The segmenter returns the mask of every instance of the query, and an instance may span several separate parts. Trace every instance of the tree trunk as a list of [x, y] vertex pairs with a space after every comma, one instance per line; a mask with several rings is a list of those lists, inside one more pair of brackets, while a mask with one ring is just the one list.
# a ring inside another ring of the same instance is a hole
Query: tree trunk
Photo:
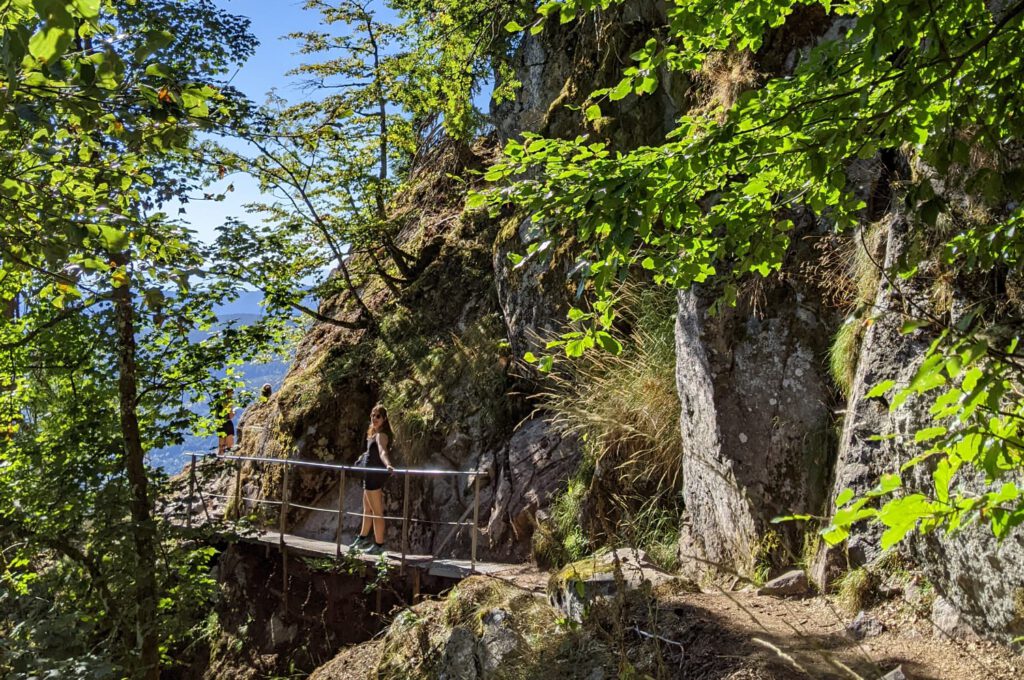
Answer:
[[[131, 281], [129, 277], [123, 285], [113, 289], [112, 297], [114, 302], [117, 331], [118, 381], [121, 432], [124, 444], [124, 466], [130, 486], [131, 529], [136, 553], [136, 647], [138, 655], [138, 667], [132, 675], [150, 680], [158, 680], [160, 674], [157, 627], [156, 540], [151, 503], [148, 493], [148, 479], [144, 464], [144, 457], [137, 412], [137, 372], [135, 327]], [[118, 267], [128, 268], [128, 257], [118, 254], [114, 259]]]

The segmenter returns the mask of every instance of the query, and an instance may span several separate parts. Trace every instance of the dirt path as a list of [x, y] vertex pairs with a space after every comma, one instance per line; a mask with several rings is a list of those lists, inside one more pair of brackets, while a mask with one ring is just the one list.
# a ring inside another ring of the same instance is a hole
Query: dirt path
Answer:
[[787, 600], [741, 592], [737, 593], [700, 593], [680, 595], [660, 602], [660, 606], [675, 606], [690, 622], [682, 628], [699, 626], [712, 638], [695, 647], [709, 660], [724, 653], [721, 646], [712, 643], [719, 634], [731, 644], [741, 644], [729, 650], [731, 654], [750, 654], [781, 659], [802, 677], [823, 678], [879, 678], [900, 665], [907, 677], [916, 680], [1011, 678], [1024, 678], [1024, 659], [1007, 648], [992, 642], [977, 640], [950, 640], [940, 635], [936, 637], [928, 620], [909, 620], [895, 608], [883, 607], [868, 613], [885, 626], [882, 633], [858, 641], [846, 628], [855, 618], [843, 612], [825, 597]]
[[[848, 630], [855, 617], [845, 612], [830, 598], [783, 599], [746, 592], [695, 592], [683, 582], [674, 579], [655, 588], [651, 597], [638, 592], [627, 598], [619, 626], [611, 625], [598, 604], [585, 624], [569, 635], [552, 611], [550, 621], [537, 623], [551, 636], [565, 641], [560, 652], [545, 662], [550, 678], [612, 679], [619, 647], [605, 644], [600, 674], [594, 670], [594, 652], [615, 635], [624, 635], [626, 656], [635, 669], [651, 677], [697, 680], [804, 680], [808, 679], [877, 680], [899, 667], [907, 680], [1015, 680], [1024, 678], [1024, 658], [1005, 646], [978, 639], [950, 639], [938, 634], [920, 611], [895, 598], [866, 613], [877, 623], [868, 636], [858, 639]], [[383, 637], [348, 648], [310, 677], [316, 680], [343, 680], [376, 678], [383, 647]], [[529, 565], [518, 565], [484, 578], [499, 580], [544, 598], [549, 575]], [[448, 638], [444, 636], [409, 655], [447, 657]], [[428, 618], [445, 609], [425, 602], [417, 615]], [[466, 678], [492, 677], [478, 669], [457, 666]], [[416, 677], [433, 678], [430, 673]]]
[[[709, 677], [788, 677], [779, 664], [800, 678], [879, 678], [899, 666], [911, 680], [934, 680], [1024, 679], [1024, 657], [1003, 645], [975, 638], [951, 639], [898, 600], [883, 603], [866, 614], [881, 624], [882, 632], [858, 639], [847, 629], [856, 617], [842, 610], [832, 598], [782, 599], [748, 592], [719, 592], [681, 593], [658, 597], [658, 636], [682, 643], [684, 660], [676, 676], [696, 678]], [[511, 568], [494, 576], [538, 595], [545, 592], [549, 575], [528, 564]], [[732, 664], [738, 656], [763, 663]], [[763, 675], [743, 675], [744, 669], [760, 668]], [[727, 675], [718, 674], [727, 667], [734, 668]]]

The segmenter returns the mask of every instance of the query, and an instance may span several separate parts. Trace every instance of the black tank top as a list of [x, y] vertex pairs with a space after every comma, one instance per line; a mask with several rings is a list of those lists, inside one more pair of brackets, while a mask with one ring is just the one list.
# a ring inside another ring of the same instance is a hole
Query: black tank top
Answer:
[[367, 468], [384, 468], [385, 466], [380, 456], [379, 446], [377, 442], [376, 436], [375, 436], [368, 440], [367, 451]]

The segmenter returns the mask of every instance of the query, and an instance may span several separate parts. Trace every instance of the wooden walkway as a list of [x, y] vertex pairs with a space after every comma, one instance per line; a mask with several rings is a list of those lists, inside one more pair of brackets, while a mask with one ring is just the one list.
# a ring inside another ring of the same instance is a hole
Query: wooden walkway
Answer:
[[[405, 566], [423, 571], [430, 575], [454, 579], [462, 579], [474, 574], [497, 575], [514, 568], [519, 565], [502, 563], [474, 562], [467, 560], [437, 558], [430, 555], [405, 554]], [[325, 557], [334, 558], [337, 553], [337, 544], [333, 541], [325, 541], [297, 536], [289, 534], [284, 534], [283, 544], [290, 553], [313, 557]], [[239, 539], [248, 542], [253, 542], [279, 548], [283, 539], [279, 532], [266, 531], [252, 537]], [[380, 560], [382, 555], [371, 555], [356, 551], [349, 552], [351, 547], [341, 543], [341, 553], [370, 564], [377, 564]], [[402, 567], [402, 557], [399, 552], [387, 551], [382, 554], [389, 566]]]

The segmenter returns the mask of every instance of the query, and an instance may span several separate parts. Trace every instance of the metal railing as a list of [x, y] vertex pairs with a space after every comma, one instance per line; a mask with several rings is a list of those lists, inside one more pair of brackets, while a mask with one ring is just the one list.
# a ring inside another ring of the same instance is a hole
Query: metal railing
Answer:
[[[336, 558], [340, 558], [341, 550], [342, 523], [345, 516], [378, 517], [359, 512], [346, 511], [343, 506], [348, 472], [361, 474], [374, 473], [393, 474], [403, 476], [404, 480], [402, 517], [382, 516], [383, 520], [402, 521], [401, 562], [404, 567], [409, 550], [409, 530], [412, 523], [430, 524], [453, 527], [437, 547], [439, 552], [445, 547], [460, 527], [471, 526], [471, 550], [470, 569], [475, 572], [477, 560], [480, 484], [482, 473], [478, 471], [427, 470], [399, 468], [371, 468], [307, 460], [192, 452], [184, 452], [190, 459], [189, 487], [187, 516], [187, 526], [191, 527], [196, 480], [196, 458], [237, 461], [233, 496], [221, 494], [206, 494], [210, 497], [227, 500], [236, 499], [240, 507], [243, 502], [279, 506], [279, 540], [281, 547], [285, 546], [284, 536], [287, 532], [287, 515], [291, 507], [336, 514], [335, 542]], [[448, 476], [473, 476], [474, 495], [472, 508], [473, 522], [466, 521], [469, 508], [456, 523], [412, 518], [410, 512], [410, 482], [413, 476], [439, 477]], [[337, 470], [340, 476], [337, 509], [314, 507], [291, 502], [289, 498], [289, 472], [292, 467], [305, 467]], [[241, 478], [242, 467], [245, 462], [255, 463], [280, 464], [284, 466], [281, 500], [243, 497]]]

